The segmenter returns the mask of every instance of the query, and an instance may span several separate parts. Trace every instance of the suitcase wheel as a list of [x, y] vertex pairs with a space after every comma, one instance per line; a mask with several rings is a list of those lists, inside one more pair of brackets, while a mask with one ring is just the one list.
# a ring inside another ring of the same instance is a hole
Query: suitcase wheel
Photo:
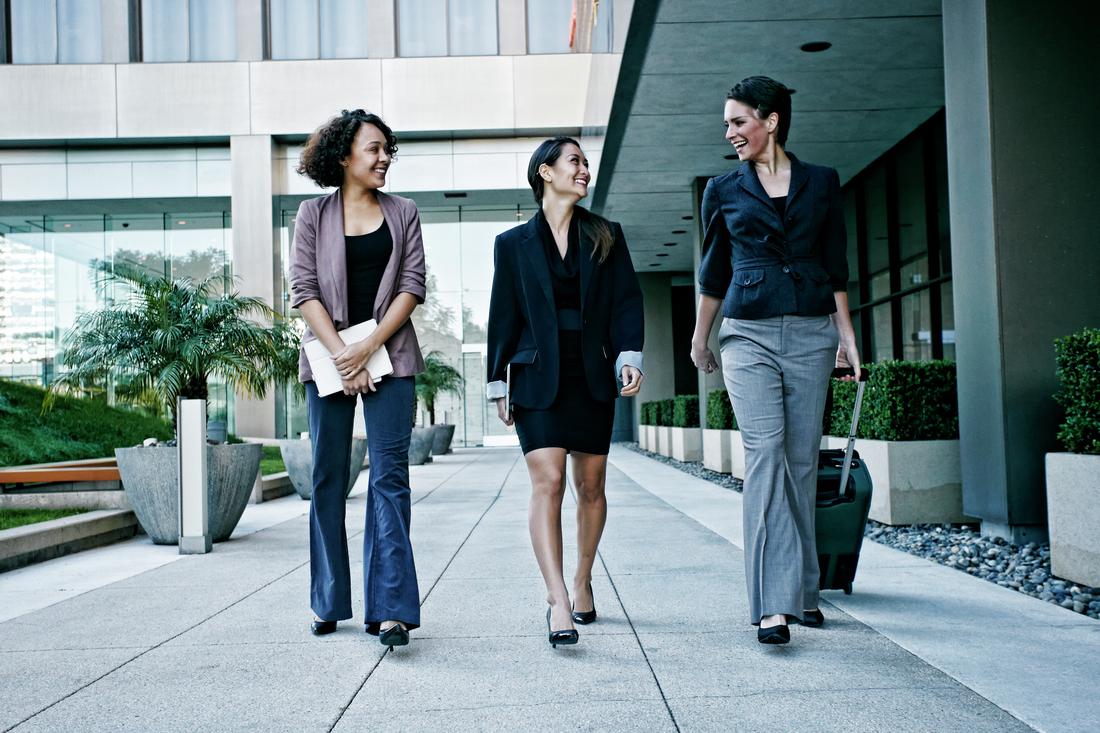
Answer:
[[843, 586], [843, 591], [845, 595], [852, 595], [852, 583], [848, 582]]

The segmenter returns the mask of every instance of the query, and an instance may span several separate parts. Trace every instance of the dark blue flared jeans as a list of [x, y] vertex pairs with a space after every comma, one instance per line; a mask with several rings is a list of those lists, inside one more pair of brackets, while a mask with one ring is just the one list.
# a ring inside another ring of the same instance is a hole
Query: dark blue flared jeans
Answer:
[[[410, 535], [411, 505], [408, 460], [414, 405], [414, 378], [385, 377], [377, 385], [377, 391], [363, 395], [363, 409], [368, 439], [369, 479], [363, 548], [364, 564], [365, 623], [370, 633], [377, 633], [380, 621], [397, 619], [413, 629], [420, 625], [419, 594]], [[313, 457], [313, 488], [310, 515], [311, 608], [320, 620], [344, 620], [352, 617], [348, 546], [345, 525], [345, 498], [356, 398], [339, 393], [320, 398], [314, 382], [306, 382], [306, 388]]]

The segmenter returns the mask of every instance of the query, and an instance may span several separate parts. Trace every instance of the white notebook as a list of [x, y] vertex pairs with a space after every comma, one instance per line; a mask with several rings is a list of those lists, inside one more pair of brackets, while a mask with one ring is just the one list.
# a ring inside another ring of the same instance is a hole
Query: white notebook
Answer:
[[[303, 346], [312, 371], [314, 380], [320, 396], [325, 396], [342, 391], [342, 381], [330, 353], [320, 341], [316, 339], [306, 342]], [[393, 367], [386, 348], [382, 346], [368, 359], [367, 368], [374, 382], [378, 382], [383, 377], [393, 373]], [[377, 327], [376, 321], [372, 319], [337, 332], [346, 345], [358, 342], [368, 337]]]

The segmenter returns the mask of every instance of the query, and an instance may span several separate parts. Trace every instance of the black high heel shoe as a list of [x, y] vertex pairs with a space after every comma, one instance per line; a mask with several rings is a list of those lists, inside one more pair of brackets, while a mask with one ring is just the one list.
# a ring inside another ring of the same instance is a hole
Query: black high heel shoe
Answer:
[[594, 597], [592, 593], [591, 585], [589, 583], [588, 590], [590, 595], [593, 599], [593, 609], [590, 611], [576, 611], [574, 607], [572, 611], [572, 618], [575, 623], [586, 625], [592, 623], [597, 619], [597, 615], [594, 604]]
[[409, 644], [410, 637], [408, 631], [399, 622], [393, 626], [379, 632], [379, 640], [382, 645], [388, 647], [391, 652], [395, 646], [404, 646]]
[[766, 628], [762, 627], [758, 627], [758, 642], [764, 644], [785, 644], [790, 642], [790, 632], [787, 624], [783, 623], [778, 625]]
[[316, 636], [321, 636], [333, 633], [337, 628], [337, 621], [330, 621], [314, 620], [311, 624], [311, 633]]
[[548, 634], [548, 641], [555, 650], [558, 645], [574, 645], [578, 643], [579, 639], [579, 633], [574, 629], [553, 631], [550, 626], [551, 620], [551, 609], [547, 608], [546, 619]]
[[812, 610], [804, 610], [802, 616], [801, 625], [805, 627], [816, 628], [823, 626], [824, 622], [824, 617], [820, 609], [816, 609]]

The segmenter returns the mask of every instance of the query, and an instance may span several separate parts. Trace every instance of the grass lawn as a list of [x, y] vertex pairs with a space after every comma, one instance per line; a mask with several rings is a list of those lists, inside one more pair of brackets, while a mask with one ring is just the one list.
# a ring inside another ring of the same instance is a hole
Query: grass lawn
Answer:
[[51, 520], [83, 513], [87, 510], [81, 509], [0, 509], [0, 531], [12, 528]]
[[286, 469], [281, 456], [280, 450], [278, 446], [263, 446], [263, 452], [260, 467], [261, 475], [268, 475], [285, 471]]

